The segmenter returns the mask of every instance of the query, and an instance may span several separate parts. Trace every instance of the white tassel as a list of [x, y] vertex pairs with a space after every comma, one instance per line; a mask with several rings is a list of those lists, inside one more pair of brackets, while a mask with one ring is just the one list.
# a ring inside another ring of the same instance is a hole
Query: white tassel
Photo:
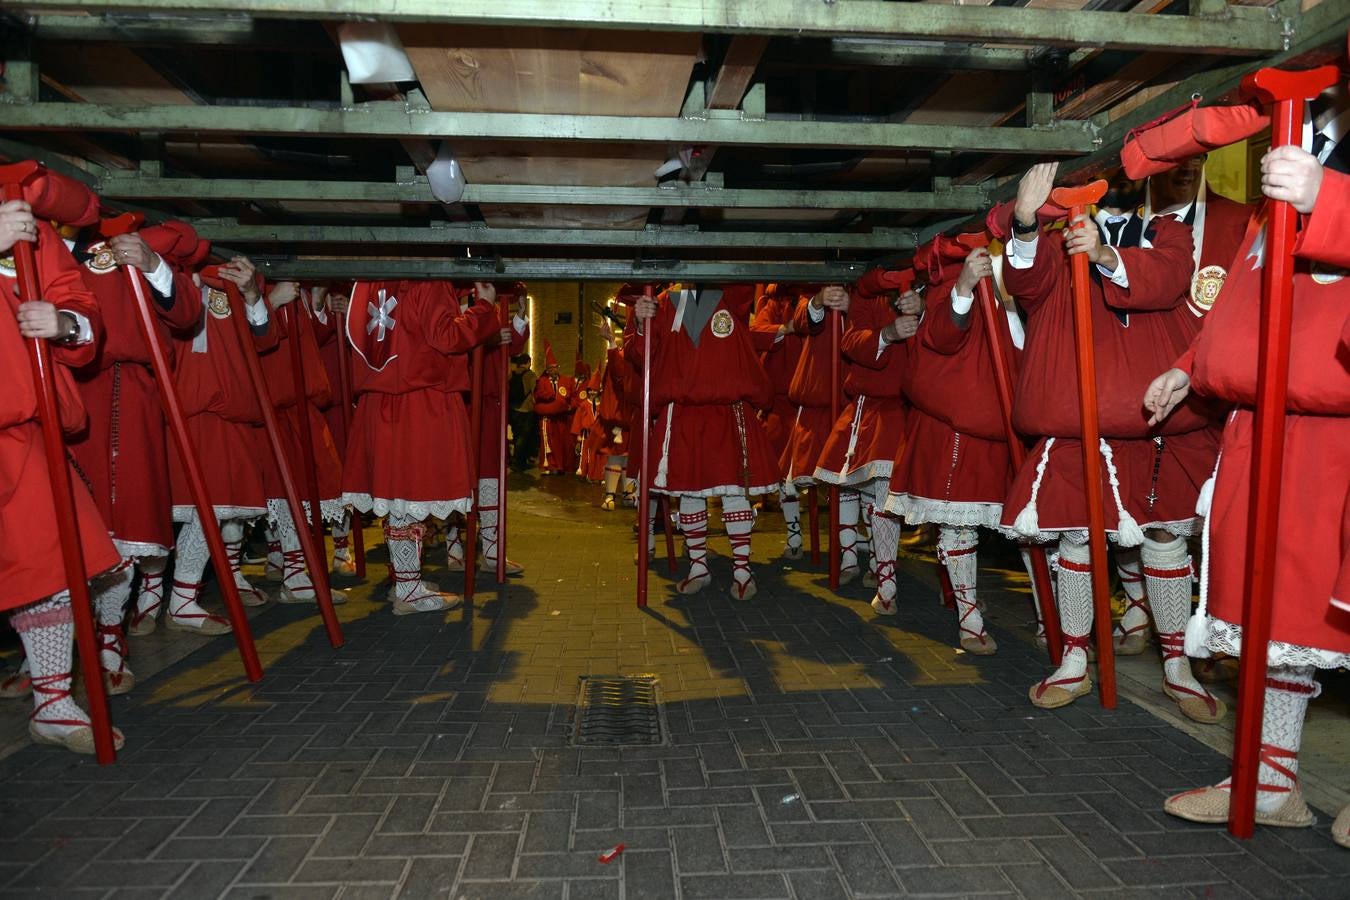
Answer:
[[1195, 509], [1197, 516], [1206, 518], [1210, 515], [1218, 470], [1218, 465], [1222, 455], [1221, 451], [1216, 460], [1215, 467], [1211, 475], [1202, 486], [1199, 493]]
[[1030, 498], [1027, 504], [1014, 520], [1013, 527], [1015, 532], [1025, 537], [1032, 538], [1037, 537], [1040, 533], [1037, 504], [1037, 500], [1048, 462], [1051, 449], [1055, 442], [1055, 438], [1048, 438], [1046, 442], [1036, 468], [1036, 475], [1031, 490]]
[[1113, 451], [1106, 439], [1099, 439], [1099, 447], [1107, 469], [1108, 477], [1114, 500], [1119, 512], [1117, 532], [1117, 545], [1124, 548], [1140, 546], [1145, 538], [1143, 531], [1125, 507], [1121, 496], [1117, 470], [1114, 465]]
[[[1187, 656], [1196, 659], [1207, 659], [1212, 655], [1207, 643], [1209, 628], [1209, 617], [1207, 612], [1209, 585], [1210, 551], [1210, 525], [1207, 517], [1202, 528], [1200, 598], [1197, 607], [1188, 621], [1185, 632], [1184, 649]], [[1217, 477], [1217, 463], [1215, 473], [1211, 476], [1210, 483]]]

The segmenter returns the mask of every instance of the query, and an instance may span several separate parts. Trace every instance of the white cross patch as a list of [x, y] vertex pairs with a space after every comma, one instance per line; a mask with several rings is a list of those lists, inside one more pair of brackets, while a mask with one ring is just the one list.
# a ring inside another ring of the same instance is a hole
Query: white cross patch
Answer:
[[392, 314], [398, 303], [397, 297], [387, 296], [385, 289], [378, 292], [377, 298], [379, 302], [378, 306], [372, 302], [367, 303], [370, 320], [367, 325], [367, 333], [376, 332], [376, 342], [383, 342], [389, 332], [393, 330], [396, 324]]

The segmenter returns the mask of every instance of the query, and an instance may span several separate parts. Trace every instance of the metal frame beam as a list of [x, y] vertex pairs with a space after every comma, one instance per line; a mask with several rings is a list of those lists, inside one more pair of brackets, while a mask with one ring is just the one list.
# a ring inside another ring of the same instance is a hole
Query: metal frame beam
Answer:
[[250, 256], [260, 272], [270, 279], [341, 278], [367, 279], [424, 278], [545, 281], [644, 281], [648, 282], [694, 280], [757, 283], [782, 282], [847, 284], [858, 279], [869, 267], [862, 263], [813, 263], [681, 262], [673, 260], [642, 262], [615, 260], [510, 259], [389, 259], [301, 257], [287, 258]]
[[836, 0], [832, 3], [765, 0], [540, 0], [398, 0], [234, 0], [227, 5], [218, 0], [34, 0], [24, 5], [31, 10], [58, 11], [77, 9], [86, 13], [164, 13], [210, 15], [225, 11], [268, 18], [447, 23], [451, 24], [715, 32], [823, 37], [838, 36], [904, 37], [1002, 43], [1206, 53], [1258, 55], [1280, 51], [1284, 45], [1284, 22], [1275, 17], [1232, 14], [1210, 17], [998, 7], [972, 7], [887, 2], [883, 0]]
[[[980, 187], [960, 187], [938, 192], [763, 189], [722, 189], [702, 183], [647, 188], [555, 185], [468, 184], [461, 202], [475, 204], [666, 207], [724, 209], [819, 209], [908, 211], [979, 211], [987, 207], [987, 193]], [[134, 175], [106, 177], [97, 182], [97, 192], [110, 199], [145, 201], [161, 200], [300, 201], [342, 202], [437, 203], [424, 177], [408, 182], [369, 182], [204, 178], [161, 178]]]
[[864, 250], [883, 251], [914, 249], [913, 230], [878, 229], [867, 233], [710, 231], [676, 227], [650, 227], [640, 230], [594, 229], [498, 228], [475, 224], [450, 224], [427, 227], [323, 225], [256, 225], [201, 219], [191, 221], [201, 238], [243, 245], [275, 244], [356, 244], [583, 247], [619, 247], [658, 250], [681, 248], [745, 249]]
[[383, 100], [344, 109], [293, 107], [138, 105], [45, 102], [7, 105], [0, 127], [23, 131], [248, 133], [318, 138], [332, 136], [386, 138], [455, 136], [460, 142], [474, 139], [761, 146], [781, 147], [932, 150], [959, 147], [968, 152], [1000, 152], [1044, 155], [1077, 155], [1095, 150], [1093, 125], [1085, 122], [1060, 122], [1047, 128], [987, 127], [897, 124], [882, 122], [848, 122], [744, 119], [734, 113], [729, 117], [646, 117], [433, 112]]

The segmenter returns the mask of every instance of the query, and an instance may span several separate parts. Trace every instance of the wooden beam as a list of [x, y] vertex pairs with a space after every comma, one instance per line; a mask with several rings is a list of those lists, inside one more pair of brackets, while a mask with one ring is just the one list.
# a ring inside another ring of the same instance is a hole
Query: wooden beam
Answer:
[[768, 35], [746, 35], [736, 35], [732, 40], [710, 91], [707, 106], [711, 109], [737, 109], [750, 84], [769, 41]]

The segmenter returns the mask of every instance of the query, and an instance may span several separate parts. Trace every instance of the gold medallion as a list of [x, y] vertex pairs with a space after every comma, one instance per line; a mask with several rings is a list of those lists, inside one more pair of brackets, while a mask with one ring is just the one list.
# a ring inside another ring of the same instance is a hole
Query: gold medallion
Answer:
[[558, 394], [560, 397], [564, 397], [568, 396], [568, 388], [564, 385], [560, 385], [557, 389]]
[[724, 309], [716, 311], [711, 320], [711, 328], [714, 335], [719, 338], [724, 338], [732, 334], [734, 327], [734, 319], [730, 312]]
[[1311, 272], [1311, 276], [1314, 282], [1320, 285], [1328, 285], [1333, 284], [1341, 280], [1346, 274], [1347, 270], [1319, 263], [1313, 265]]
[[226, 293], [215, 289], [209, 289], [208, 294], [208, 311], [215, 317], [219, 319], [229, 318], [231, 314], [231, 307]]
[[12, 278], [13, 274], [16, 270], [16, 264], [13, 254], [0, 258], [0, 272]]
[[86, 267], [93, 272], [102, 273], [116, 268], [116, 260], [114, 251], [104, 242], [99, 242], [86, 249], [90, 257], [85, 262]]
[[1200, 269], [1193, 281], [1191, 291], [1191, 297], [1193, 305], [1202, 315], [1212, 308], [1227, 278], [1227, 272], [1222, 266], [1210, 265]]

